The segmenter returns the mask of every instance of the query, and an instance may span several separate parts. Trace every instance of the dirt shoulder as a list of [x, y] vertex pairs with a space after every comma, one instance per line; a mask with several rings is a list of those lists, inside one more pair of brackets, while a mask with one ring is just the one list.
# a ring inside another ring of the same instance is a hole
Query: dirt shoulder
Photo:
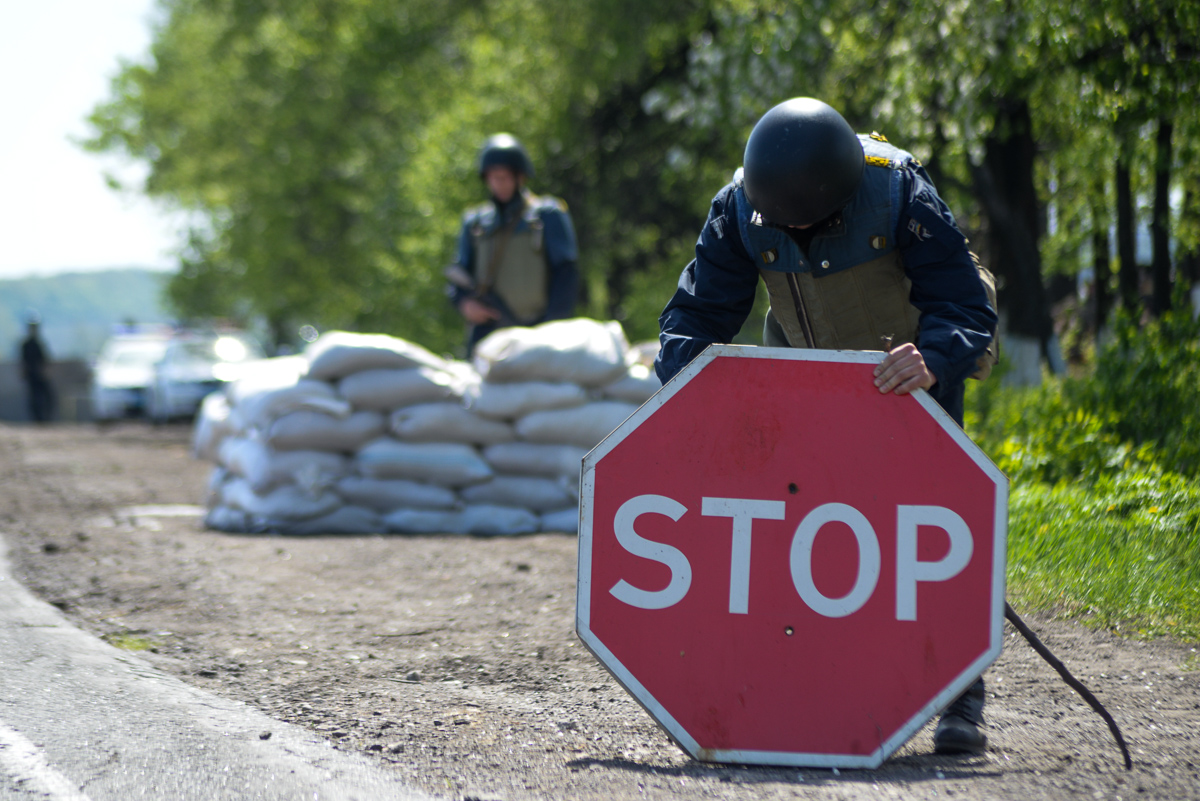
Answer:
[[576, 538], [551, 534], [514, 538], [364, 536], [319, 537], [237, 536], [204, 530], [198, 517], [172, 505], [200, 503], [211, 467], [188, 456], [188, 429], [125, 424], [110, 427], [0, 427], [0, 524], [18, 579], [85, 629], [121, 646], [137, 648], [155, 665], [206, 690], [252, 704], [274, 717], [320, 731], [340, 749], [364, 752], [431, 793], [454, 799], [597, 799], [670, 798], [758, 799], [1083, 798], [1200, 798], [1200, 663], [1195, 644], [1125, 640], [1068, 622], [1027, 618], [1048, 645], [1103, 701], [1119, 723], [1134, 755], [1135, 769], [1127, 774], [1105, 725], [1010, 628], [1004, 652], [987, 676], [990, 751], [981, 757], [934, 757], [928, 726], [875, 772], [717, 766], [698, 763], [679, 750], [580, 644], [573, 632]]

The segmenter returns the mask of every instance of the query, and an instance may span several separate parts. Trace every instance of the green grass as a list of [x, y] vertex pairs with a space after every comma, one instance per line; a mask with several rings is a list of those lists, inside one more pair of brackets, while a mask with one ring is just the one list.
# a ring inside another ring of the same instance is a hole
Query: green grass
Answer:
[[1200, 640], [1200, 487], [1176, 477], [1133, 476], [1099, 482], [1096, 486], [1034, 483], [1013, 487], [1009, 512], [1009, 596], [1020, 605], [1077, 618], [1123, 634], [1147, 637], [1168, 635], [1187, 642]]
[[101, 636], [103, 640], [113, 646], [124, 650], [135, 651], [152, 651], [159, 645], [154, 641], [150, 639], [129, 634], [108, 634]]

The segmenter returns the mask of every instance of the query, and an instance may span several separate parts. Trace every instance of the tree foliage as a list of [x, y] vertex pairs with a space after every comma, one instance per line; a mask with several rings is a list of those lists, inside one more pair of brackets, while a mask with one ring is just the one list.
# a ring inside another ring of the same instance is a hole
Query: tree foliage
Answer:
[[[1082, 254], [1115, 224], [1121, 163], [1129, 172], [1137, 219], [1148, 221], [1156, 163], [1140, 136], [1164, 118], [1172, 124], [1172, 185], [1195, 186], [1200, 117], [1195, 107], [1200, 13], [1194, 6], [1166, 11], [1158, 0], [1103, 0], [1086, 8], [1060, 0], [949, 0], [943, 3], [750, 0], [588, 0], [566, 6], [513, 0], [163, 0], [150, 60], [126, 66], [93, 117], [95, 149], [123, 152], [151, 167], [144, 191], [195, 214], [170, 296], [188, 316], [262, 317], [283, 342], [303, 323], [387, 331], [450, 351], [461, 338], [461, 323], [444, 300], [440, 266], [449, 258], [463, 208], [483, 198], [473, 159], [485, 136], [506, 129], [524, 140], [538, 169], [532, 188], [564, 197], [577, 224], [584, 281], [583, 313], [621, 319], [634, 339], [654, 337], [657, 316], [690, 252], [711, 198], [738, 166], [747, 132], [766, 108], [791, 96], [812, 94], [833, 103], [861, 130], [879, 130], [923, 160], [971, 235], [989, 246], [1014, 330], [1046, 339], [1050, 319], [1043, 272], [1078, 272]], [[1200, 212], [1169, 221], [1183, 249], [1200, 247]]]

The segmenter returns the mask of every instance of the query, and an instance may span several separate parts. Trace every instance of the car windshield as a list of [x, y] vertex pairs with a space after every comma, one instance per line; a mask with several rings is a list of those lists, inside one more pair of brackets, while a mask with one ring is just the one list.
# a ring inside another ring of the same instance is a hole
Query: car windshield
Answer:
[[163, 356], [166, 346], [165, 341], [145, 340], [147, 341], [123, 341], [110, 343], [105, 349], [100, 361], [121, 367], [136, 367], [152, 365], [159, 361]]
[[251, 358], [261, 358], [259, 347], [244, 339], [233, 336], [221, 336], [214, 338], [185, 342], [181, 344], [181, 356], [187, 360], [207, 362], [239, 362]]

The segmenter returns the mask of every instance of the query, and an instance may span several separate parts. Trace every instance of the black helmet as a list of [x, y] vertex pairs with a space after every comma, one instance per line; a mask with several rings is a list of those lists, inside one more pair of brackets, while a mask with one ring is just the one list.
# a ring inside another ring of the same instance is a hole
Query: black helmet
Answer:
[[506, 167], [517, 173], [531, 178], [534, 174], [533, 164], [527, 152], [518, 140], [510, 134], [502, 133], [491, 136], [487, 139], [480, 151], [478, 159], [478, 171], [481, 177], [488, 168], [496, 166]]
[[812, 98], [793, 98], [772, 108], [757, 122], [748, 139], [744, 155], [744, 192], [755, 210], [772, 223], [797, 226], [817, 223], [842, 208], [857, 191], [864, 168], [864, 153], [855, 132], [837, 111], [823, 102]]

